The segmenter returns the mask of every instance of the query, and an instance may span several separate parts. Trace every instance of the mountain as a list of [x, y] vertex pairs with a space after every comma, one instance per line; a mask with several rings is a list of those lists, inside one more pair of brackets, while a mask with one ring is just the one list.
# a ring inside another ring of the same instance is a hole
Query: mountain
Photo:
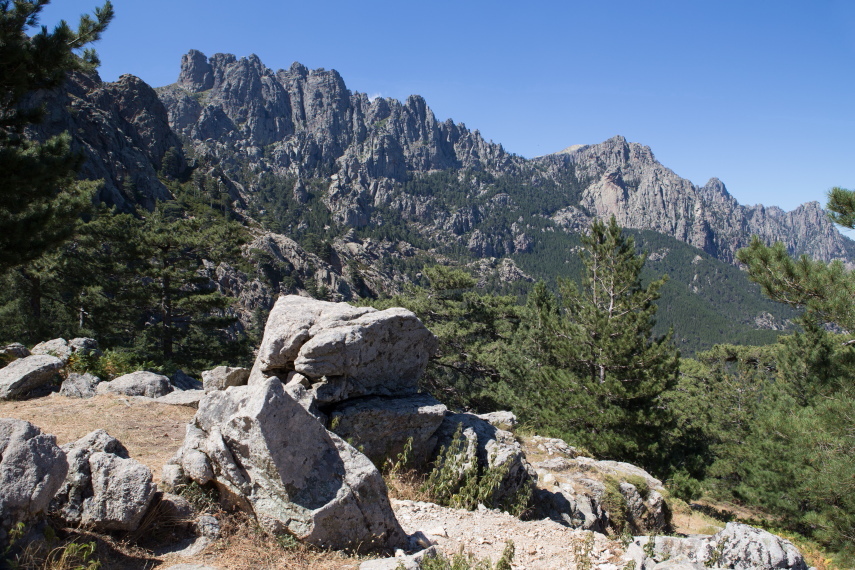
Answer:
[[[37, 95], [49, 106], [48, 121], [34, 134], [43, 137], [66, 130], [73, 134], [75, 147], [88, 156], [83, 176], [105, 180], [98, 199], [126, 210], [169, 197], [168, 179], [189, 181], [222, 198], [258, 235], [251, 249], [263, 252], [257, 273], [217, 268], [219, 287], [242, 297], [244, 316], [269, 306], [277, 290], [318, 292], [333, 299], [348, 299], [394, 293], [410, 282], [419, 281], [425, 263], [469, 264], [479, 275], [481, 284], [492, 290], [523, 294], [532, 280], [578, 275], [576, 235], [595, 217], [615, 216], [621, 225], [634, 231], [650, 255], [650, 269], [673, 274], [661, 303], [660, 326], [672, 325], [690, 350], [730, 339], [768, 341], [772, 330], [785, 327], [792, 313], [767, 301], [734, 265], [734, 253], [756, 234], [766, 242], [783, 241], [792, 254], [805, 254], [824, 260], [855, 258], [855, 243], [840, 234], [814, 201], [789, 212], [773, 207], [739, 205], [717, 178], [698, 188], [658, 162], [649, 148], [617, 136], [599, 144], [573, 146], [559, 153], [529, 160], [510, 153], [459, 122], [439, 121], [421, 97], [412, 95], [404, 102], [349, 91], [336, 70], [310, 70], [297, 63], [274, 72], [254, 56], [239, 59], [229, 54], [206, 55], [194, 50], [183, 56], [177, 82], [155, 90], [131, 75], [106, 84], [93, 75], [73, 74], [62, 91]], [[696, 329], [706, 327], [716, 332], [699, 334]]]

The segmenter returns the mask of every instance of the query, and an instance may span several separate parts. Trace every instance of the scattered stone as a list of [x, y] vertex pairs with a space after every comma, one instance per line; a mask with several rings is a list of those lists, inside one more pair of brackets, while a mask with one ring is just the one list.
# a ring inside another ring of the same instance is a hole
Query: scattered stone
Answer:
[[131, 531], [136, 530], [153, 499], [156, 491], [150, 470], [140, 463], [128, 457], [127, 451], [121, 443], [103, 430], [97, 430], [76, 441], [62, 447], [68, 457], [69, 471], [62, 487], [51, 503], [51, 511], [70, 523], [84, 525], [100, 530], [118, 530]]
[[117, 393], [129, 396], [145, 396], [151, 398], [157, 398], [165, 395], [175, 390], [166, 376], [146, 371], [139, 371], [121, 376], [109, 382], [102, 382], [98, 384], [96, 389], [98, 394], [109, 393]]
[[216, 390], [224, 390], [228, 387], [246, 385], [249, 378], [249, 370], [244, 368], [236, 367], [219, 366], [214, 369], [202, 372], [202, 380], [205, 392], [210, 392]]
[[157, 504], [159, 522], [175, 526], [188, 526], [192, 524], [195, 515], [195, 511], [191, 503], [186, 499], [179, 495], [166, 492], [161, 494], [159, 502]]
[[63, 382], [60, 389], [60, 394], [67, 397], [82, 398], [90, 398], [96, 395], [96, 386], [101, 380], [97, 377], [88, 373], [83, 374], [71, 373]]
[[70, 340], [68, 343], [69, 348], [73, 354], [84, 355], [92, 355], [98, 357], [102, 356], [103, 354], [99, 349], [98, 342], [92, 338], [83, 337]]
[[370, 458], [378, 466], [388, 459], [394, 462], [403, 451], [408, 439], [412, 438], [412, 448], [409, 454], [409, 461], [413, 464], [425, 462], [436, 447], [437, 440], [435, 433], [445, 417], [446, 407], [430, 395], [421, 394], [415, 396], [391, 399], [372, 397], [349, 401], [335, 408], [330, 415], [330, 423], [333, 431]]
[[212, 540], [220, 538], [221, 528], [219, 521], [214, 517], [210, 515], [201, 515], [195, 522], [195, 528], [198, 535], [206, 537]]
[[[724, 529], [710, 537], [688, 537], [684, 538], [657, 536], [638, 536], [623, 555], [626, 561], [632, 560], [640, 570], [690, 568], [727, 568], [737, 570], [772, 570], [777, 569], [808, 570], [807, 565], [798, 549], [790, 542], [760, 529], [739, 523], [728, 522]], [[648, 544], [653, 539], [652, 556], [648, 555], [652, 549]]]
[[515, 414], [509, 411], [497, 411], [488, 413], [476, 415], [481, 419], [500, 429], [508, 429], [514, 427], [518, 424], [518, 420]]
[[33, 355], [15, 360], [0, 370], [0, 400], [5, 400], [26, 397], [33, 391], [53, 383], [63, 365], [63, 361], [55, 356], [45, 355]]
[[62, 486], [68, 470], [66, 455], [56, 443], [55, 436], [43, 433], [35, 426], [26, 421], [0, 418], [0, 546], [5, 542], [6, 533], [16, 522], [27, 522], [47, 509], [53, 496]]
[[181, 405], [198, 408], [199, 402], [205, 395], [205, 390], [176, 390], [166, 395], [159, 397], [153, 400], [158, 403], [174, 405]]
[[203, 484], [213, 480], [225, 502], [251, 511], [263, 529], [272, 534], [289, 533], [301, 540], [326, 548], [365, 550], [396, 547], [404, 543], [406, 538], [391, 510], [385, 485], [379, 472], [369, 460], [337, 436], [329, 432], [301, 406], [287, 395], [281, 380], [274, 378], [248, 386], [232, 387], [225, 391], [210, 392], [200, 403], [199, 409], [188, 429], [184, 444], [173, 462], [181, 466], [184, 476]]
[[422, 568], [422, 563], [425, 559], [432, 558], [436, 558], [438, 554], [435, 546], [430, 546], [422, 550], [411, 555], [406, 555], [365, 561], [360, 564], [359, 570], [418, 570]]

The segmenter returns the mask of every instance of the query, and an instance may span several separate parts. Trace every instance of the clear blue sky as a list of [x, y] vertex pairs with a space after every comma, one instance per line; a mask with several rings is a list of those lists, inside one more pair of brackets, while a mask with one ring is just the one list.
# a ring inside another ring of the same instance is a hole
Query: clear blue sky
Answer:
[[[170, 0], [114, 0], [117, 17], [97, 46], [102, 60], [101, 76], [107, 81], [129, 72], [156, 86], [172, 83], [177, 78], [181, 55], [192, 49], [246, 56], [254, 52], [274, 71], [298, 61], [307, 66], [339, 70], [350, 90], [403, 99], [410, 94], [422, 94], [440, 121], [450, 117], [525, 158], [555, 152], [572, 144], [598, 143], [617, 134], [650, 146], [660, 162], [699, 185], [718, 176], [741, 203], [777, 205], [789, 210], [810, 199], [823, 202], [830, 186], [855, 187], [855, 112], [852, 101], [855, 90], [855, 1], [693, 0], [667, 1], [532, 1], [526, 3], [472, 0], [426, 2], [351, 0], [278, 1]], [[62, 17], [74, 23], [80, 14], [91, 10], [102, 0], [54, 0], [43, 12], [42, 23], [52, 24]]]

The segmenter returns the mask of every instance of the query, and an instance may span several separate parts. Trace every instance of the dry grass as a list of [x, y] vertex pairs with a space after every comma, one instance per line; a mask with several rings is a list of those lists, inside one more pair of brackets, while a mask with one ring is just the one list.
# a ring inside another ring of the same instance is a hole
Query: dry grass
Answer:
[[416, 470], [408, 470], [406, 471], [391, 471], [384, 474], [384, 480], [387, 486], [389, 497], [393, 499], [430, 502], [433, 501], [432, 495], [423, 488], [426, 476]]
[[159, 480], [162, 467], [174, 454], [183, 442], [186, 424], [196, 412], [193, 408], [139, 401], [127, 397], [110, 394], [100, 395], [90, 399], [69, 398], [54, 394], [46, 397], [23, 401], [0, 401], [0, 417], [27, 420], [40, 428], [42, 432], [55, 435], [60, 445], [74, 441], [97, 429], [103, 429], [123, 443], [131, 456], [151, 469], [155, 480]]

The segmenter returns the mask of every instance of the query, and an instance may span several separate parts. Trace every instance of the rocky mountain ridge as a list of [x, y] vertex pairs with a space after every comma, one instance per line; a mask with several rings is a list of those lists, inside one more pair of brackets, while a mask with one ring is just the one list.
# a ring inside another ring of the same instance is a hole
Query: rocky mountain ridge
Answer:
[[526, 180], [529, 192], [549, 189], [557, 195], [541, 214], [558, 221], [560, 226], [574, 232], [594, 218], [615, 215], [623, 227], [656, 230], [693, 245], [726, 262], [733, 263], [735, 251], [747, 244], [754, 233], [767, 241], [783, 241], [793, 254], [805, 253], [820, 260], [851, 259], [855, 245], [836, 230], [816, 203], [808, 203], [788, 213], [774, 207], [739, 205], [717, 178], [699, 188], [659, 163], [649, 148], [618, 136], [599, 144], [571, 147], [561, 153], [531, 160], [513, 155], [460, 124], [438, 121], [421, 96], [410, 96], [405, 103], [349, 91], [335, 70], [309, 70], [296, 62], [287, 70], [271, 71], [255, 55], [239, 59], [229, 54], [205, 55], [193, 49], [184, 56], [177, 83], [157, 90], [169, 114], [169, 124], [196, 152], [218, 164], [242, 191], [238, 197], [245, 203], [253, 202], [254, 176], [264, 173], [296, 179], [323, 177], [329, 181], [322, 200], [339, 225], [358, 228], [377, 222], [379, 208], [388, 208], [432, 238], [451, 243], [463, 243], [475, 256], [511, 254], [518, 250], [523, 232], [507, 227], [490, 229], [508, 234], [504, 240], [491, 240], [479, 226], [495, 207], [513, 209], [513, 201], [494, 193], [495, 202], [470, 210], [489, 189], [489, 183], [475, 176], [457, 208], [442, 204], [436, 195], [414, 195], [402, 190], [402, 182], [437, 171], [473, 171]]

